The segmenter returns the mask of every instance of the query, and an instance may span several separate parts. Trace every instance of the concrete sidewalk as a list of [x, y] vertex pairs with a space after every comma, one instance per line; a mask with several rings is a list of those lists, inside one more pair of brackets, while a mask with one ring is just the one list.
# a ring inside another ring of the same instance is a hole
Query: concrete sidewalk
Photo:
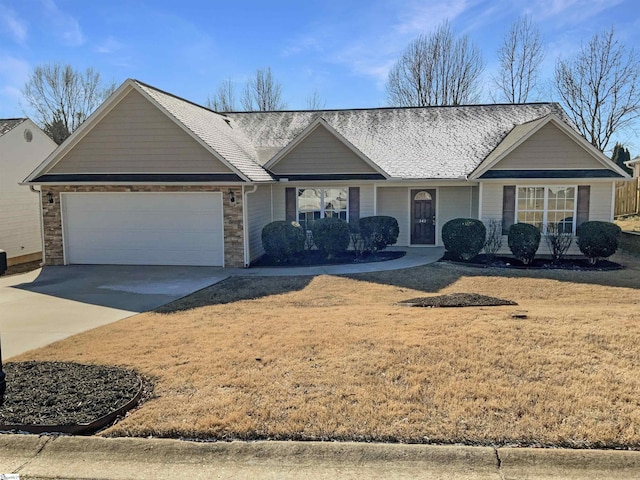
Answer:
[[318, 266], [290, 267], [253, 267], [245, 269], [224, 269], [231, 274], [241, 276], [311, 276], [327, 274], [332, 275], [344, 275], [382, 271], [398, 270], [420, 266], [436, 262], [442, 257], [445, 251], [444, 247], [389, 247], [388, 251], [404, 251], [405, 255], [397, 259], [379, 262], [345, 264]]
[[128, 438], [110, 439], [95, 437], [44, 437], [6, 434], [0, 436], [0, 474], [17, 473], [21, 479], [104, 479], [118, 480], [175, 479], [300, 479], [411, 479], [424, 478], [434, 480], [454, 479], [459, 480], [583, 480], [588, 479], [630, 480], [640, 478], [640, 452], [616, 451], [445, 446], [390, 444], [296, 442], [233, 442], [203, 443], [173, 440]]

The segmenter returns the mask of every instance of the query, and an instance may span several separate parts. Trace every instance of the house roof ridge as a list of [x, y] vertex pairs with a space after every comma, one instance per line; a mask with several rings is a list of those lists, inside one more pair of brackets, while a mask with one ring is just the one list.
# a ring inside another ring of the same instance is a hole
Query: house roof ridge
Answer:
[[227, 114], [256, 114], [279, 113], [314, 113], [321, 114], [327, 112], [373, 111], [411, 110], [440, 109], [470, 108], [491, 107], [507, 107], [530, 106], [552, 106], [560, 107], [559, 102], [549, 101], [544, 102], [505, 103], [487, 103], [454, 105], [439, 105], [417, 106], [395, 106], [373, 107], [340, 108], [326, 109], [290, 109], [262, 111], [258, 110], [242, 111], [231, 111], [222, 113], [216, 112], [222, 115]]
[[205, 106], [180, 96], [172, 93], [136, 79], [130, 79], [139, 85], [156, 91], [160, 93], [171, 97], [175, 99], [189, 104], [207, 111], [224, 117], [226, 116], [224, 113], [216, 111]]

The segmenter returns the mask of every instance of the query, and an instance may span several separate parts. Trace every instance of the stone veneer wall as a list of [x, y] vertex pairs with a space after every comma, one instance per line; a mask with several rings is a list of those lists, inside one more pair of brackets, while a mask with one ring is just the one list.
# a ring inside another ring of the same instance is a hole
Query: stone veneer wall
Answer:
[[[243, 239], [242, 190], [240, 186], [203, 186], [151, 185], [110, 186], [81, 185], [77, 186], [54, 186], [42, 185], [42, 197], [45, 255], [45, 264], [50, 265], [63, 265], [64, 261], [61, 216], [61, 209], [60, 193], [67, 192], [206, 192], [223, 192], [224, 252], [225, 267], [244, 267], [244, 243]], [[235, 194], [235, 203], [231, 205], [228, 193], [231, 188]], [[50, 191], [53, 195], [55, 203], [49, 204], [47, 196]]]

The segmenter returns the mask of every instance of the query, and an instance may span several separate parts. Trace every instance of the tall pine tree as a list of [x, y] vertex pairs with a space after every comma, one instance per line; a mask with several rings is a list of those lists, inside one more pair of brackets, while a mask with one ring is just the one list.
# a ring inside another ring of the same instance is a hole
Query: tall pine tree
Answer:
[[626, 166], [624, 162], [628, 161], [631, 159], [629, 151], [621, 143], [616, 143], [613, 152], [612, 157], [612, 161], [615, 163], [626, 172], [630, 175], [633, 175], [633, 170]]

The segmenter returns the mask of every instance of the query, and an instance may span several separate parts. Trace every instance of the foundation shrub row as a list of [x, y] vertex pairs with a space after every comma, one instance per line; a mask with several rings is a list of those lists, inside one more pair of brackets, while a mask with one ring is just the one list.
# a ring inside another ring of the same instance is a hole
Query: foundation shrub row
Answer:
[[[483, 251], [490, 260], [502, 246], [501, 226], [499, 221], [491, 220], [485, 225], [479, 219], [457, 218], [445, 223], [442, 229], [442, 239], [449, 256], [454, 259], [469, 261]], [[509, 248], [513, 256], [525, 265], [531, 264], [537, 254], [542, 237], [548, 245], [551, 258], [554, 263], [559, 263], [565, 255], [574, 240], [573, 233], [564, 231], [562, 225], [548, 224], [544, 235], [536, 226], [523, 223], [516, 223], [509, 228], [507, 238]], [[607, 258], [615, 253], [618, 247], [618, 240], [621, 230], [618, 226], [610, 222], [588, 221], [578, 226], [575, 241], [583, 255], [594, 265], [598, 259]]]
[[298, 222], [277, 221], [269, 223], [263, 228], [261, 236], [265, 254], [275, 259], [281, 263], [285, 263], [308, 250], [320, 250], [328, 259], [338, 255], [351, 248], [359, 255], [381, 251], [388, 246], [396, 243], [399, 233], [398, 223], [395, 218], [386, 216], [362, 217], [358, 222], [348, 223], [341, 219], [334, 217], [322, 218], [306, 224], [306, 230]]

